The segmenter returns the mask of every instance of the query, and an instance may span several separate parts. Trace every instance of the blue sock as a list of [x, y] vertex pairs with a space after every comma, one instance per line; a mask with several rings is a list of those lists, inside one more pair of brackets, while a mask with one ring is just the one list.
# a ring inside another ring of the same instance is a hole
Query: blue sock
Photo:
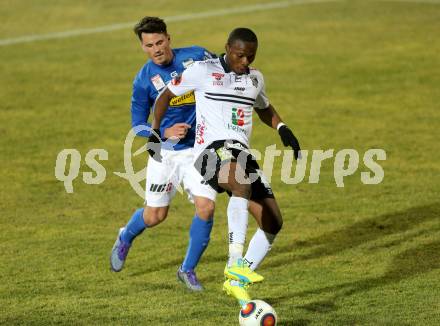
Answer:
[[209, 242], [210, 238], [210, 234], [212, 229], [213, 224], [213, 220], [211, 217], [208, 221], [202, 220], [199, 216], [195, 215], [192, 221], [189, 234], [190, 234], [190, 239], [186, 255], [183, 263], [181, 267], [181, 271], [187, 271], [195, 268], [199, 261]]
[[120, 234], [120, 239], [125, 242], [131, 244], [134, 239], [140, 234], [142, 233], [147, 226], [144, 221], [143, 216], [144, 208], [139, 208], [141, 209], [136, 210], [127, 224], [124, 231]]

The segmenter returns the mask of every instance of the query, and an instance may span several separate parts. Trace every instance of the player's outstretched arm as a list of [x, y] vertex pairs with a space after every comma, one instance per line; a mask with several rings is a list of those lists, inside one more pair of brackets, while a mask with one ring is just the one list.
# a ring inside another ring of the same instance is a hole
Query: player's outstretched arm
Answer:
[[255, 108], [255, 112], [256, 111], [261, 121], [272, 128], [277, 129], [282, 141], [285, 146], [291, 146], [294, 152], [295, 159], [301, 158], [300, 147], [299, 143], [297, 139], [289, 127], [284, 123], [282, 121], [279, 115], [270, 103], [266, 109], [259, 109]]
[[167, 88], [165, 88], [156, 99], [154, 107], [154, 118], [152, 122], [152, 130], [150, 135], [148, 139], [147, 149], [151, 157], [157, 161], [161, 161], [160, 148], [161, 150], [161, 142], [160, 123], [168, 108], [169, 102], [175, 95]]

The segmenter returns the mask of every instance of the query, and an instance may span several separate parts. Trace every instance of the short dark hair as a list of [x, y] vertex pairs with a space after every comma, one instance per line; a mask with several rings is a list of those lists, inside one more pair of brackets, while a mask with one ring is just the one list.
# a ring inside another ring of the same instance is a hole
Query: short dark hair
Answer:
[[147, 16], [143, 18], [134, 26], [134, 31], [137, 35], [140, 40], [142, 40], [142, 33], [159, 33], [167, 34], [167, 27], [165, 23], [162, 19], [158, 17], [153, 17]]
[[235, 29], [230, 33], [227, 41], [228, 45], [232, 45], [235, 41], [240, 40], [246, 42], [258, 43], [258, 40], [256, 35], [251, 29], [247, 28], [244, 28], [240, 27], [242, 28], [237, 28]]

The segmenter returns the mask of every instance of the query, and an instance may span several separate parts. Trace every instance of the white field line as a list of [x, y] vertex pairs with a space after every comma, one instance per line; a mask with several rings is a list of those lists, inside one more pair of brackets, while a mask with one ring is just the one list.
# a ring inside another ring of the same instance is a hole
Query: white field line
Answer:
[[430, 4], [440, 4], [440, 0], [379, 0], [382, 2], [387, 2], [404, 3], [413, 3]]
[[[341, 0], [289, 0], [285, 1], [263, 4], [259, 4], [241, 7], [215, 10], [174, 16], [162, 17], [167, 23], [184, 21], [229, 15], [254, 12], [288, 7], [294, 5], [331, 2], [339, 1]], [[76, 29], [68, 31], [50, 33], [25, 36], [13, 38], [0, 39], [0, 46], [5, 46], [15, 44], [26, 43], [54, 39], [59, 39], [83, 35], [101, 33], [131, 28], [137, 23], [135, 22], [131, 22], [129, 23], [120, 23], [93, 28], [81, 29]]]

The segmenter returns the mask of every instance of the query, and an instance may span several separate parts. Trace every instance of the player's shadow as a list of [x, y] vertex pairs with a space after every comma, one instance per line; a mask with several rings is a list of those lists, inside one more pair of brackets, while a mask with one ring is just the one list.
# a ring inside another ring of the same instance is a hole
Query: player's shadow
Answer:
[[155, 272], [173, 267], [175, 267], [175, 268], [177, 272], [177, 268], [182, 264], [183, 257], [178, 257], [180, 258], [172, 258], [164, 262], [160, 263], [152, 262], [150, 260], [150, 264], [147, 264], [147, 267], [133, 272], [130, 272], [130, 276], [138, 276], [150, 273]]
[[[147, 263], [147, 267], [144, 267], [133, 272], [130, 272], [130, 276], [138, 276], [163, 270], [171, 268], [175, 268], [175, 273], [182, 263], [185, 253], [180, 253], [180, 250], [177, 254], [177, 252], [172, 253], [172, 255], [168, 255], [168, 260], [159, 263], [155, 262], [153, 264], [150, 260], [150, 264]], [[202, 258], [200, 262], [201, 265], [206, 264], [218, 263], [219, 262], [225, 263], [227, 259], [227, 252], [223, 253], [212, 253], [206, 254]], [[211, 277], [205, 277], [204, 280], [215, 280], [218, 276], [222, 277], [224, 271], [221, 269], [218, 275], [214, 275]], [[147, 258], [143, 257], [142, 259], [148, 260]], [[225, 246], [226, 250], [228, 248]]]
[[[374, 241], [384, 237], [408, 231], [416, 227], [420, 224], [440, 217], [440, 203], [432, 203], [434, 204], [414, 207], [403, 211], [382, 215], [355, 223], [345, 228], [341, 229], [313, 238], [303, 241], [296, 241], [286, 245], [280, 246], [276, 243], [270, 255], [271, 260], [266, 265], [272, 269], [279, 267], [285, 268], [290, 264], [295, 264], [299, 261], [318, 258], [335, 254], [344, 250], [354, 248], [366, 243]], [[183, 258], [179, 256], [171, 257], [166, 261], [149, 265], [141, 270], [132, 273], [131, 276], [138, 276], [158, 271], [172, 267], [178, 267], [181, 263]], [[370, 249], [380, 249], [385, 246], [388, 247], [397, 245], [427, 231], [418, 231], [417, 234], [408, 234], [380, 245], [375, 243]], [[209, 252], [209, 246], [208, 251], [202, 259], [200, 264], [207, 264], [214, 263], [226, 260], [226, 254]], [[302, 254], [295, 254], [297, 248], [309, 251]], [[210, 281], [216, 279], [217, 275], [212, 275], [212, 277], [207, 277], [206, 281]], [[294, 254], [288, 259], [284, 256], [287, 254]]]
[[375, 288], [382, 287], [419, 275], [424, 274], [436, 269], [440, 269], [440, 241], [433, 241], [404, 251], [393, 258], [391, 263], [385, 274], [379, 277], [366, 278], [358, 281], [344, 283], [332, 286], [286, 294], [282, 296], [274, 297], [270, 297], [270, 303], [275, 304], [292, 298], [309, 297], [307, 296], [321, 295], [327, 293], [332, 296], [324, 301], [316, 301], [297, 307], [310, 311], [323, 313], [338, 310], [337, 302], [339, 298], [345, 298], [354, 294], [371, 290]]
[[[375, 241], [383, 237], [408, 231], [420, 224], [440, 217], [440, 203], [432, 203], [434, 204], [414, 207], [407, 210], [382, 215], [355, 223], [345, 228], [341, 229], [304, 241], [297, 241], [280, 247], [276, 242], [269, 256], [270, 260], [264, 266], [271, 269], [279, 267], [286, 268], [290, 264], [295, 264], [299, 261], [318, 258], [339, 253], [344, 250], [354, 248], [366, 243]], [[371, 250], [394, 246], [429, 231], [417, 231], [417, 232], [401, 236], [397, 239], [391, 240], [383, 244], [375, 244], [370, 248]], [[202, 258], [201, 264], [213, 263], [226, 260], [225, 254], [210, 253]], [[215, 281], [219, 275], [211, 275], [204, 278], [205, 281]], [[297, 247], [309, 251], [303, 254], [294, 254]], [[285, 256], [287, 254], [292, 254], [287, 260]]]
[[[324, 234], [318, 237], [303, 241], [296, 241], [284, 246], [279, 246], [275, 245], [271, 255], [275, 258], [270, 261], [270, 268], [283, 267], [287, 265], [296, 263], [303, 260], [314, 259], [330, 255], [333, 255], [345, 250], [354, 248], [369, 242], [372, 242], [383, 237], [405, 232], [415, 228], [418, 225], [431, 220], [439, 219], [440, 215], [440, 203], [432, 203], [434, 204], [414, 207], [407, 210], [382, 215], [355, 223], [345, 228]], [[400, 239], [395, 239], [386, 243], [386, 247], [397, 245], [413, 237], [414, 234], [400, 236]], [[304, 249], [307, 253], [295, 254], [296, 249]], [[380, 249], [385, 245], [374, 245], [371, 249]], [[286, 259], [285, 254], [294, 254]], [[280, 256], [278, 260], [275, 256]]]

